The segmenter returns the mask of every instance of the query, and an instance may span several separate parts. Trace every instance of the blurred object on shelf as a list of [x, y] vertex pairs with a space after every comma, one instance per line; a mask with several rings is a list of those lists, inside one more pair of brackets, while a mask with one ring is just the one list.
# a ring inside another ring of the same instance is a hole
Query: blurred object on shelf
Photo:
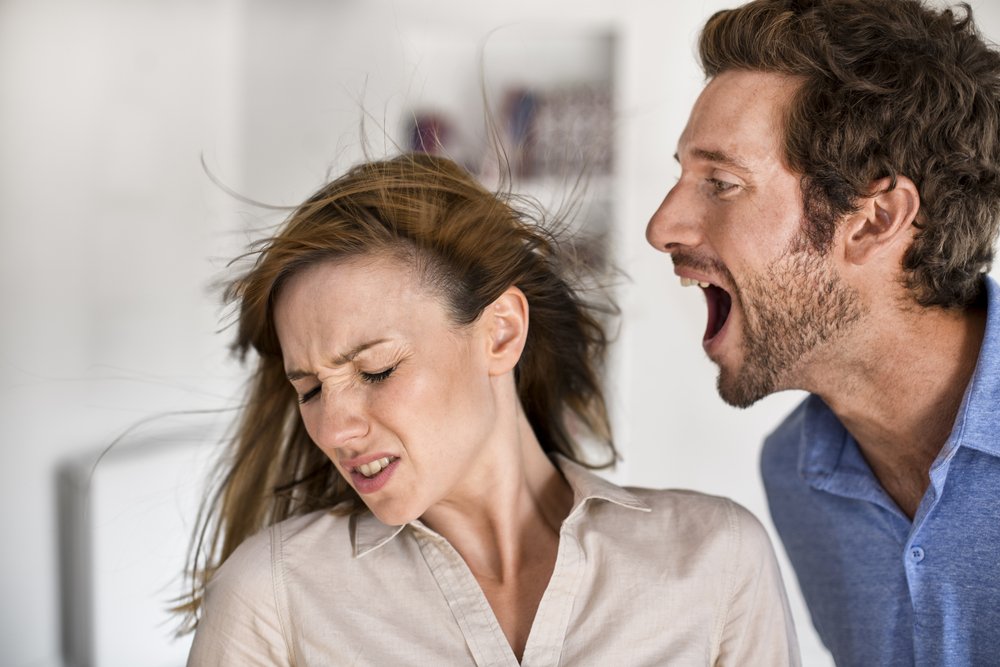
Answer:
[[522, 179], [557, 178], [572, 179], [580, 175], [601, 176], [612, 173], [613, 161], [612, 97], [609, 85], [575, 84], [544, 90], [516, 87], [505, 92], [502, 110], [502, 126], [505, 130], [503, 138], [513, 177]]
[[564, 176], [574, 174], [604, 175], [611, 173], [613, 161], [612, 98], [610, 86], [588, 85], [569, 86], [546, 91], [539, 95], [540, 103], [534, 117], [533, 157], [537, 174]]
[[507, 151], [510, 170], [515, 177], [529, 178], [536, 175], [536, 158], [534, 148], [536, 141], [536, 119], [539, 102], [539, 96], [527, 88], [514, 88], [506, 91], [501, 112], [502, 124], [504, 131], [503, 143]]
[[420, 112], [412, 114], [412, 122], [409, 130], [408, 149], [412, 151], [442, 156], [450, 156], [450, 144], [453, 140], [455, 134], [450, 123], [444, 114], [432, 112]]
[[[611, 173], [613, 166], [613, 112], [610, 85], [572, 84], [545, 90], [518, 86], [508, 88], [503, 95], [499, 124], [503, 146], [512, 177], [523, 181], [556, 177], [571, 181], [580, 175], [603, 176]], [[489, 159], [480, 175], [489, 176]]]
[[[546, 90], [517, 87], [507, 89], [496, 121], [503, 154], [511, 175], [517, 181], [557, 178], [571, 182], [579, 176], [599, 177], [611, 174], [613, 167], [613, 123], [612, 94], [608, 85], [577, 84]], [[464, 164], [460, 156], [477, 154], [482, 156], [471, 169], [486, 183], [495, 181], [496, 163], [493, 146], [463, 146], [454, 122], [442, 111], [424, 111], [411, 115], [406, 147], [413, 151], [449, 157]], [[491, 137], [488, 131], [482, 136]]]

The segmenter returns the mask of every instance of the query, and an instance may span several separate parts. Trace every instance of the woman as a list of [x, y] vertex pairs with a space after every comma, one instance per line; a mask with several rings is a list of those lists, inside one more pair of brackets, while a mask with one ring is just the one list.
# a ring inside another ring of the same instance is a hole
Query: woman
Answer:
[[[575, 434], [586, 430], [598, 439], [603, 466], [615, 460], [597, 369], [607, 341], [595, 311], [568, 284], [554, 241], [503, 198], [490, 194], [450, 161], [419, 154], [361, 165], [314, 194], [260, 249], [255, 265], [228, 292], [240, 311], [236, 350], [258, 354], [257, 368], [218, 500], [213, 544], [223, 565], [201, 572], [208, 580], [189, 665], [605, 665], [682, 664], [780, 665], [798, 663], [797, 648], [777, 567], [765, 532], [749, 513], [727, 500], [692, 493], [620, 488], [592, 474]], [[188, 610], [199, 611], [198, 592]]]

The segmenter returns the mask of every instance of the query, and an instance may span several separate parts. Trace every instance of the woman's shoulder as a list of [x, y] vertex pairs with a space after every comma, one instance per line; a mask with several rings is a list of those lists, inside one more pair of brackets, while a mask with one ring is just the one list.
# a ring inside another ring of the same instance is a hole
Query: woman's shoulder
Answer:
[[328, 509], [324, 509], [286, 519], [266, 527], [242, 542], [221, 566], [213, 580], [221, 576], [238, 577], [268, 575], [274, 566], [292, 556], [315, 549], [320, 543], [336, 551], [336, 546], [343, 545], [349, 550], [350, 543], [349, 516], [336, 515]]
[[683, 489], [656, 489], [629, 487], [628, 491], [650, 506], [649, 521], [654, 529], [662, 535], [669, 535], [672, 542], [688, 543], [695, 547], [704, 548], [706, 544], [716, 542], [744, 552], [748, 549], [770, 551], [770, 540], [764, 527], [755, 515], [743, 506], [729, 498]]
[[334, 541], [350, 542], [350, 527], [352, 520], [352, 515], [337, 512], [328, 508], [289, 518], [275, 524], [270, 527], [273, 537], [287, 543], [321, 540], [325, 542]]
[[701, 518], [730, 517], [724, 520], [747, 521], [756, 521], [754, 515], [739, 503], [730, 498], [687, 489], [661, 489], [629, 486], [624, 488], [651, 507], [656, 512], [679, 512], [688, 515], [694, 514]]
[[281, 568], [295, 568], [300, 563], [314, 563], [318, 560], [343, 566], [353, 558], [352, 526], [357, 516], [336, 513], [329, 508], [290, 518], [275, 524], [269, 528], [269, 539], [272, 561]]
[[778, 565], [769, 535], [759, 519], [750, 511], [732, 499], [686, 490], [629, 489], [651, 508], [650, 519], [655, 522], [653, 529], [661, 535], [657, 565], [671, 572], [683, 572], [685, 576], [670, 583], [676, 596], [716, 611], [712, 624], [711, 664], [798, 665], [800, 661], [795, 633]]
[[685, 489], [660, 489], [631, 486], [623, 487], [565, 458], [558, 458], [557, 462], [577, 495], [593, 500], [583, 516], [588, 526], [619, 544], [629, 544], [640, 553], [656, 554], [660, 557], [684, 556], [695, 553], [703, 555], [714, 549], [721, 555], [734, 553], [744, 549], [770, 550], [770, 543], [766, 531], [754, 515], [741, 505], [728, 498]]
[[311, 545], [324, 538], [334, 543], [341, 541], [349, 543], [348, 518], [333, 515], [329, 509], [287, 519], [264, 529], [243, 541], [215, 572], [207, 584], [202, 612], [188, 665], [282, 665], [295, 664], [289, 610], [282, 571], [289, 566], [288, 553], [294, 559], [304, 546], [307, 552]]

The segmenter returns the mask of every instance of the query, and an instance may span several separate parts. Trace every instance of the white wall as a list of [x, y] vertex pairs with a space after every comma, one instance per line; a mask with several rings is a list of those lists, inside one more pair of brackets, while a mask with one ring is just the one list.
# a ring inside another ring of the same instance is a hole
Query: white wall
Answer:
[[[5, 321], [0, 332], [0, 512], [9, 532], [0, 556], [0, 663], [17, 667], [59, 665], [55, 467], [68, 458], [86, 456], [142, 417], [172, 411], [232, 405], [240, 374], [225, 359], [226, 334], [217, 335], [216, 296], [205, 288], [247, 238], [245, 232], [277, 218], [224, 197], [198, 166], [202, 152], [212, 172], [239, 192], [270, 204], [292, 204], [302, 199], [328, 175], [361, 156], [357, 130], [362, 106], [394, 136], [394, 120], [410, 99], [448, 89], [441, 78], [475, 73], [474, 63], [460, 62], [444, 74], [427, 71], [433, 59], [422, 30], [470, 34], [517, 20], [615, 28], [618, 38], [620, 235], [615, 240], [618, 261], [631, 277], [619, 292], [625, 319], [612, 375], [617, 435], [626, 459], [619, 477], [633, 484], [687, 487], [734, 497], [766, 520], [766, 508], [756, 469], [760, 440], [798, 398], [778, 395], [745, 412], [723, 406], [714, 389], [715, 371], [699, 347], [705, 316], [701, 295], [680, 289], [668, 259], [645, 245], [643, 227], [677, 173], [671, 157], [691, 104], [703, 84], [692, 53], [700, 23], [724, 0], [676, 3], [632, 0], [471, 3], [452, 0], [405, 2], [349, 0], [272, 2], [241, 0], [166, 2], [0, 0], [0, 311]], [[797, 597], [799, 628], [807, 664], [826, 664]], [[1000, 7], [985, 0], [976, 5], [984, 32], [1000, 36]], [[786, 567], [786, 581], [794, 594], [794, 578]]]
[[235, 373], [226, 366], [224, 339], [216, 335], [217, 310], [205, 287], [242, 238], [231, 238], [235, 225], [226, 204], [198, 166], [202, 150], [211, 164], [233, 168], [240, 115], [233, 107], [237, 78], [236, 7], [229, 2], [25, 2], [0, 1], [0, 342], [0, 511], [6, 531], [0, 551], [0, 665], [43, 667], [59, 665], [56, 509], [56, 466], [68, 458], [87, 455], [145, 416], [174, 410], [218, 407], [232, 399]]

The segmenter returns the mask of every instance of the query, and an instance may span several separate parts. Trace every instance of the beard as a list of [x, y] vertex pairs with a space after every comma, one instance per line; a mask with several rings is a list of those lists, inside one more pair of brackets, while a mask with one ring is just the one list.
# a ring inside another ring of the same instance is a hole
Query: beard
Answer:
[[730, 370], [720, 366], [717, 386], [720, 397], [731, 406], [746, 408], [778, 390], [790, 389], [792, 371], [825, 345], [846, 335], [867, 312], [856, 290], [843, 282], [830, 265], [826, 254], [814, 248], [801, 236], [793, 240], [788, 249], [764, 271], [745, 277], [740, 288], [733, 282], [735, 292], [732, 296], [740, 304], [743, 315], [742, 330], [744, 357], [741, 368]]

